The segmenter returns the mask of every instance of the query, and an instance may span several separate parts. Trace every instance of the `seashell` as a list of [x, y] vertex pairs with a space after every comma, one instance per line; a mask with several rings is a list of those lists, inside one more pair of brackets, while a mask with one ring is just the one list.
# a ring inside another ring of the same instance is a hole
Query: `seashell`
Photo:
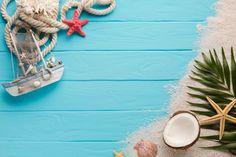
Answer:
[[158, 153], [157, 145], [149, 141], [145, 140], [142, 140], [138, 142], [134, 147], [135, 150], [137, 150], [138, 157], [156, 157]]
[[38, 14], [43, 16], [43, 15], [47, 16], [51, 17], [49, 16], [54, 12], [55, 8], [57, 11], [59, 4], [59, 0], [16, 0], [16, 3], [18, 7], [22, 7], [20, 8], [25, 11], [25, 13], [29, 15]]

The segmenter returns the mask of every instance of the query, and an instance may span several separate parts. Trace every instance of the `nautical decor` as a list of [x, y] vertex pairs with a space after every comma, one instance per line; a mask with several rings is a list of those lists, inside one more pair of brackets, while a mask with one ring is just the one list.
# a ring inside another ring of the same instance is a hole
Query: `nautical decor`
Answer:
[[[3, 86], [8, 93], [13, 96], [17, 96], [22, 95], [56, 82], [60, 80], [64, 71], [64, 65], [61, 60], [57, 60], [54, 55], [46, 60], [44, 58], [54, 47], [57, 41], [57, 31], [69, 29], [67, 34], [68, 36], [72, 35], [74, 31], [78, 32], [82, 36], [86, 36], [81, 27], [89, 22], [87, 19], [83, 20], [78, 19], [82, 11], [85, 11], [94, 15], [105, 15], [111, 12], [115, 8], [116, 4], [115, 0], [84, 0], [78, 1], [72, 0], [66, 1], [61, 10], [61, 17], [60, 21], [57, 21], [59, 4], [59, 0], [16, 0], [16, 12], [10, 17], [7, 12], [7, 8], [11, 0], [3, 0], [1, 10], [3, 18], [7, 21], [5, 32], [5, 40], [7, 45], [11, 52], [11, 56], [13, 53], [17, 58], [17, 66], [20, 70], [15, 70], [14, 59], [12, 55], [12, 68], [14, 80], [3, 84]], [[77, 8], [74, 12], [74, 17], [72, 21], [66, 20], [66, 12], [73, 7]], [[107, 8], [100, 10], [92, 8], [95, 4], [108, 6]]]
[[88, 19], [80, 20], [78, 18], [79, 13], [78, 12], [76, 9], [74, 12], [73, 20], [69, 21], [71, 20], [63, 20], [62, 22], [66, 24], [70, 27], [68, 32], [67, 34], [68, 36], [72, 35], [75, 31], [80, 35], [84, 37], [85, 35], [86, 34], [82, 31], [81, 27], [86, 24], [88, 23]]
[[[35, 37], [33, 32], [30, 30], [25, 33], [17, 33], [15, 37], [17, 37], [15, 39], [11, 33], [10, 34], [14, 49], [15, 49], [16, 55], [18, 59], [19, 65], [21, 71], [17, 73], [16, 79], [14, 81], [5, 83], [2, 84], [6, 91], [13, 96], [16, 96], [28, 93], [35, 90], [53, 83], [59, 81], [61, 78], [63, 74], [64, 70], [64, 66], [62, 62], [60, 61], [56, 61], [54, 57], [49, 58], [46, 62], [39, 47], [39, 45]], [[43, 65], [39, 65], [39, 60], [37, 60], [38, 55], [42, 61]], [[14, 69], [14, 65], [12, 68]], [[13, 59], [12, 62], [13, 64]]]

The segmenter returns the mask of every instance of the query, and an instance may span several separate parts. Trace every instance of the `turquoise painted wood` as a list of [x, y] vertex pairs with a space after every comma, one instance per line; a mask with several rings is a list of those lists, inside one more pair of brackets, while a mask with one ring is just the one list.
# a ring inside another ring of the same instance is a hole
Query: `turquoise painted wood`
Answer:
[[[98, 141], [119, 141], [127, 136], [127, 133], [132, 133], [135, 129], [140, 127], [144, 125], [144, 122], [148, 122], [151, 119], [156, 116], [162, 116], [166, 115], [166, 111], [159, 110], [157, 111], [99, 111], [101, 112], [95, 111], [60, 111], [62, 112], [54, 111], [26, 112], [2, 112], [0, 116], [0, 125], [2, 129], [0, 131], [0, 140], [9, 141], [25, 141], [68, 142], [75, 142]], [[30, 128], [28, 122], [29, 118], [31, 123]], [[120, 124], [121, 120], [124, 123]], [[11, 127], [14, 126], [14, 129]]]
[[[135, 50], [133, 51], [168, 50], [193, 50], [194, 42], [197, 37], [196, 28], [197, 23], [193, 22], [177, 22], [169, 23], [147, 22], [143, 22], [139, 23], [135, 22], [90, 22], [85, 28], [84, 26], [84, 31], [87, 32], [87, 36], [85, 38], [79, 37], [74, 33], [69, 39], [66, 35], [65, 31], [61, 31], [59, 34], [58, 42], [54, 50], [64, 52], [70, 50], [74, 50], [79, 51], [83, 50], [90, 51], [109, 51], [113, 50], [120, 51]], [[4, 41], [3, 30], [0, 33], [1, 40], [0, 45], [0, 51], [8, 51]], [[3, 29], [4, 25], [0, 25], [0, 29]]]
[[[166, 22], [177, 21], [181, 22], [186, 21], [205, 21], [206, 16], [215, 14], [214, 13], [211, 7], [215, 0], [209, 0], [205, 1], [201, 0], [155, 0], [157, 1], [151, 0], [146, 1], [140, 0], [117, 0], [117, 6], [116, 11], [112, 13], [112, 16], [108, 15], [109, 16], [100, 17], [92, 16], [85, 14], [81, 17], [88, 17], [92, 21], [99, 21], [97, 22], [106, 21], [110, 21], [117, 22], [121, 21], [125, 22], [130, 21], [138, 22], [153, 21]], [[11, 14], [15, 8], [14, 4], [8, 9]], [[66, 0], [60, 0], [62, 5]], [[2, 16], [0, 22], [3, 22]]]
[[[191, 51], [129, 51], [90, 51], [92, 52], [84, 51], [68, 51], [66, 52], [59, 52], [55, 53], [57, 57], [64, 61], [66, 67], [65, 75], [63, 76], [63, 80], [75, 80], [79, 81], [84, 80], [150, 80], [175, 80], [179, 79], [182, 75], [189, 60], [196, 54]], [[10, 55], [3, 51], [0, 55], [0, 71], [7, 71], [11, 71], [11, 64]], [[10, 72], [8, 73], [4, 73], [0, 76], [0, 80], [9, 80], [13, 78], [13, 74]], [[169, 56], [166, 57], [167, 52]], [[171, 70], [175, 69], [176, 71]]]
[[[7, 94], [1, 90], [0, 104], [0, 111], [46, 111], [50, 110], [55, 111], [61, 111], [65, 110], [76, 111], [74, 110], [83, 111], [87, 111], [91, 110], [100, 111], [117, 111], [124, 110], [122, 111], [143, 110], [167, 110], [169, 94], [166, 86], [172, 84], [177, 83], [173, 81], [129, 81], [119, 81], [113, 80], [115, 81], [62, 81], [52, 86], [50, 86], [40, 90], [37, 92], [17, 98], [12, 98]], [[32, 99], [27, 99], [30, 97]]]
[[[146, 0], [117, 0], [118, 7], [112, 14], [102, 17], [92, 16], [84, 13], [81, 18], [89, 18], [91, 22], [83, 28], [87, 34], [87, 38], [82, 38], [76, 35], [68, 38], [65, 31], [60, 31], [58, 42], [54, 50], [55, 54], [64, 61], [66, 70], [62, 81], [33, 93], [21, 97], [13, 98], [6, 93], [0, 87], [0, 157], [49, 157], [53, 156], [62, 157], [68, 156], [73, 157], [83, 156], [90, 157], [112, 157], [113, 150], [122, 148], [125, 144], [124, 140], [129, 134], [153, 120], [163, 118], [167, 116], [170, 94], [167, 87], [171, 85], [175, 85], [185, 72], [189, 61], [193, 59], [196, 54], [194, 50], [198, 36], [195, 25], [205, 23], [206, 17], [214, 14], [212, 7], [215, 0]], [[6, 47], [3, 34], [5, 22], [0, 17], [0, 82], [8, 81], [12, 79], [10, 63], [10, 56]], [[13, 2], [8, 10], [12, 14], [15, 7]], [[66, 1], [61, 0], [60, 6]], [[71, 12], [66, 16], [71, 17]]]
[[49, 156], [47, 157], [56, 156], [64, 157], [68, 156], [71, 157], [86, 156], [84, 155], [91, 157], [112, 157], [111, 151], [112, 152], [121, 146], [124, 146], [124, 143], [120, 142], [103, 141], [101, 142], [97, 141], [79, 142], [42, 142], [38, 141], [38, 142], [11, 141], [10, 143], [8, 142], [0, 142], [0, 154], [1, 156], [12, 157], [19, 156], [30, 157], [34, 156], [36, 157], [40, 157]]

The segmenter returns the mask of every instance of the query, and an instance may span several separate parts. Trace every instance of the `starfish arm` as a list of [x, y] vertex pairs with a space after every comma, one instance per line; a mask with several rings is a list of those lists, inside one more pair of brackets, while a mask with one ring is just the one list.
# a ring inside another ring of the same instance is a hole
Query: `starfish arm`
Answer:
[[68, 36], [72, 35], [75, 31], [79, 33], [80, 35], [84, 37], [86, 35], [85, 32], [82, 31], [81, 26], [82, 26], [88, 23], [88, 20], [87, 19], [81, 20], [78, 19], [79, 15], [80, 14], [78, 10], [75, 10], [74, 12], [73, 19], [71, 20], [63, 20], [62, 22], [68, 25], [69, 27], [68, 33], [67, 34]]
[[225, 119], [223, 116], [222, 119], [220, 121], [220, 129], [219, 136], [219, 140], [221, 140], [224, 134], [225, 126]]
[[67, 35], [70, 36], [74, 33], [74, 30], [75, 32], [74, 27], [72, 27], [68, 30]]
[[221, 115], [220, 114], [216, 114], [218, 115], [215, 115], [211, 117], [205, 119], [201, 121], [200, 122], [201, 125], [209, 124], [220, 120], [221, 119]]
[[236, 99], [235, 99], [231, 101], [231, 103], [226, 106], [223, 111], [225, 114], [229, 113], [232, 108], [233, 108], [236, 103]]
[[84, 19], [80, 21], [80, 22], [82, 26], [88, 23], [90, 21], [88, 19]]
[[232, 116], [228, 115], [226, 115], [226, 120], [227, 120], [233, 123], [236, 123], [236, 118]]
[[213, 100], [208, 97], [206, 97], [211, 106], [215, 109], [217, 113], [222, 113], [223, 111]]
[[78, 20], [79, 15], [79, 11], [77, 10], [74, 11], [73, 20]]
[[123, 151], [117, 152], [115, 151], [113, 152], [115, 157], [123, 157]]
[[81, 36], [85, 37], [86, 36], [85, 32], [83, 32], [81, 28], [77, 28], [75, 31], [79, 33]]
[[70, 27], [74, 25], [76, 23], [74, 21], [68, 20], [62, 20], [62, 22], [66, 24]]

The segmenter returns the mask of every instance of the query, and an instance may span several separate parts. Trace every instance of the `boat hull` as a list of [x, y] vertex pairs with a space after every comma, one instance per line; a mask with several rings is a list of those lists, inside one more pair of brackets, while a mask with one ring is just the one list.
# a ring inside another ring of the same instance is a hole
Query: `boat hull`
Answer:
[[60, 80], [63, 75], [64, 71], [64, 65], [59, 65], [55, 67], [50, 69], [51, 73], [51, 74], [47, 71], [38, 73], [32, 76], [21, 79], [17, 81], [15, 81], [4, 83], [2, 84], [4, 88], [10, 95], [15, 96], [19, 96], [31, 92], [49, 85], [56, 82]]

